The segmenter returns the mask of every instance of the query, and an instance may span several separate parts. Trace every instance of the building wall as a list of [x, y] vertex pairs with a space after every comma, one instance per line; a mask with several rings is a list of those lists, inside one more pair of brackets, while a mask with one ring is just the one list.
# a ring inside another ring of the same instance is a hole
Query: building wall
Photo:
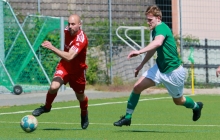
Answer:
[[190, 34], [199, 38], [200, 39], [204, 39], [206, 38], [210, 40], [219, 40], [220, 32], [220, 23], [219, 25], [220, 19], [220, 15], [219, 17], [220, 10], [219, 5], [220, 7], [220, 1], [218, 0], [208, 0], [210, 1], [204, 0], [194, 0], [182, 0], [182, 6], [181, 4], [182, 10], [182, 27], [183, 35], [185, 35]]
[[[65, 17], [66, 18], [71, 14], [75, 13], [81, 16], [85, 22], [90, 22], [92, 19], [97, 18], [97, 19], [108, 18], [109, 14], [109, 11], [108, 0], [91, 0], [93, 1], [85, 0], [61, 0], [63, 1], [57, 0], [41, 0], [40, 5], [40, 14], [47, 16]], [[154, 4], [154, 0], [135, 0], [137, 1], [129, 0], [112, 0], [112, 19], [122, 24], [130, 23], [134, 23], [137, 22], [141, 24], [146, 22], [145, 19], [144, 13], [146, 9], [147, 5]], [[38, 4], [37, 0], [10, 0], [10, 3], [14, 10], [17, 15], [23, 15], [36, 14], [38, 11]]]
[[[220, 29], [219, 23], [220, 19], [220, 16], [217, 14], [220, 13], [220, 1], [214, 0], [208, 0], [210, 1], [203, 0], [197, 1], [199, 0], [181, 0], [181, 6], [179, 4], [179, 0], [172, 0], [172, 29], [174, 34], [179, 34], [180, 28], [180, 6], [182, 10], [181, 12], [182, 16], [181, 20], [182, 22], [182, 31], [183, 35], [192, 35], [198, 37], [199, 39], [203, 39], [207, 38], [213, 40], [219, 39]], [[109, 14], [108, 8], [108, 0], [95, 0], [91, 1], [87, 0], [50, 0], [40, 0], [40, 14], [48, 16], [54, 16], [63, 17], [67, 18], [70, 14], [75, 13], [79, 14], [82, 18], [85, 23], [89, 22], [93, 19], [99, 19], [108, 18]], [[122, 25], [137, 23], [142, 25], [146, 22], [144, 14], [147, 6], [157, 3], [155, 0], [135, 0], [137, 1], [129, 0], [112, 0], [112, 19]], [[10, 0], [10, 3], [17, 15], [21, 15], [36, 14], [38, 11], [38, 5], [37, 0]], [[169, 9], [164, 8], [166, 9], [162, 12], [170, 12]], [[163, 0], [162, 3], [166, 3], [167, 0]]]
[[174, 35], [178, 35], [180, 30], [179, 29], [179, 4], [177, 0], [172, 0], [172, 27], [173, 33]]
[[[191, 35], [197, 37], [202, 40], [206, 38], [210, 40], [219, 40], [219, 30], [220, 28], [218, 23], [220, 19], [220, 16], [218, 16], [220, 3], [220, 1], [214, 0], [209, 0], [208, 2], [204, 0], [181, 0], [181, 5], [179, 4], [179, 0], [172, 0], [172, 28], [174, 34], [179, 34], [180, 28], [180, 21], [182, 21], [182, 29], [183, 35]], [[84, 23], [90, 22], [93, 19], [108, 19], [108, 0], [69, 0], [41, 0], [40, 10], [40, 14], [47, 16], [55, 16], [59, 17], [61, 16], [67, 18], [70, 14], [75, 13], [79, 14], [81, 16]], [[116, 21], [122, 25], [126, 25], [134, 23], [140, 23], [140, 25], [146, 22], [144, 13], [148, 5], [155, 4], [155, 0], [112, 0], [112, 19]], [[117, 58], [117, 55], [113, 55], [114, 66], [113, 67], [113, 73], [116, 75], [122, 73], [125, 75], [130, 75], [125, 72], [131, 72], [134, 70], [133, 66], [135, 67], [140, 60], [140, 58], [135, 59], [135, 62], [131, 61], [127, 62], [126, 60], [122, 62], [131, 48], [124, 46], [128, 48], [122, 48]], [[38, 11], [38, 7], [37, 0], [10, 0], [10, 4], [11, 4], [18, 18], [31, 14], [36, 14]], [[200, 64], [205, 61], [204, 50], [195, 50], [196, 54], [195, 60], [196, 64]], [[210, 64], [216, 64], [219, 57], [219, 51], [211, 50], [209, 56]], [[184, 63], [189, 63], [188, 58], [189, 50], [184, 50]], [[202, 74], [195, 70], [195, 75], [199, 75], [196, 77], [205, 77], [204, 70], [201, 70]], [[163, 12], [171, 12], [165, 9]], [[212, 77], [214, 77], [216, 73], [212, 73]], [[181, 11], [182, 17], [180, 20], [180, 13]], [[162, 0], [165, 2], [170, 0]], [[100, 34], [101, 38], [104, 34]], [[126, 64], [122, 66], [121, 63]], [[217, 81], [216, 79], [212, 78], [213, 80]], [[122, 52], [126, 52], [125, 54], [121, 53]], [[119, 46], [113, 46], [119, 48]], [[120, 70], [121, 67], [124, 70]], [[123, 41], [117, 39], [121, 42]], [[22, 22], [22, 19], [19, 20]], [[180, 10], [180, 6], [182, 10]], [[99, 33], [97, 30], [97, 34]]]

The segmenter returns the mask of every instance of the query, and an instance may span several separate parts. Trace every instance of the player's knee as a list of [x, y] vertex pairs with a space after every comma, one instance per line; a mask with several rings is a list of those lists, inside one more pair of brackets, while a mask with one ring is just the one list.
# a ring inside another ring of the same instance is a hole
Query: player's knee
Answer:
[[141, 87], [138, 85], [133, 87], [133, 92], [136, 93], [141, 93], [143, 91], [142, 87]]
[[53, 84], [50, 86], [50, 91], [51, 93], [56, 92], [58, 91], [59, 87], [59, 85]]
[[176, 105], [183, 105], [184, 103], [184, 102], [181, 98], [179, 99], [173, 99], [173, 101], [175, 104]]
[[78, 101], [82, 102], [83, 100], [84, 102], [84, 98], [82, 97], [77, 97]]
[[77, 100], [80, 101], [80, 102], [85, 100], [85, 94], [81, 94], [75, 93], [76, 95]]
[[175, 105], [182, 105], [182, 103], [177, 101], [174, 101]]

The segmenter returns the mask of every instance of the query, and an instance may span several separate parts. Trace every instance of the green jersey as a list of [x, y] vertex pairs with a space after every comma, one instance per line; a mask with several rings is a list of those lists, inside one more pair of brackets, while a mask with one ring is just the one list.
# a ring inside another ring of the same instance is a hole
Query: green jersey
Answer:
[[156, 62], [161, 73], [168, 73], [174, 70], [180, 66], [181, 62], [181, 60], [179, 59], [176, 45], [175, 40], [171, 31], [169, 27], [163, 22], [162, 23], [158, 25], [153, 29], [152, 33], [153, 41], [157, 35], [163, 35], [165, 39], [164, 40], [162, 45], [156, 49], [157, 53], [157, 57]]

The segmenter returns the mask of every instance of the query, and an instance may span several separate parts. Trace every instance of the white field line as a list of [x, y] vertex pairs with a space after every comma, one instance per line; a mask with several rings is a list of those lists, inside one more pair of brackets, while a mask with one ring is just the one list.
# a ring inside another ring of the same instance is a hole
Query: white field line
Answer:
[[[107, 105], [116, 104], [127, 103], [127, 101], [121, 101], [119, 102], [110, 102], [95, 104], [89, 104], [89, 107], [94, 106], [98, 106]], [[0, 113], [0, 115], [6, 115], [15, 114], [19, 114], [31, 112], [34, 110], [27, 110], [25, 111], [10, 112], [4, 113]], [[154, 98], [140, 99], [139, 101], [155, 100], [157, 100], [170, 98], [172, 97], [161, 97], [159, 98]], [[70, 108], [77, 108], [80, 106], [76, 105], [78, 106], [72, 106], [62, 107], [52, 108], [51, 110], [67, 109]]]
[[[132, 126], [169, 126], [178, 127], [176, 126], [183, 127], [220, 127], [220, 125], [193, 125], [177, 124], [132, 124]], [[81, 123], [73, 123], [57, 122], [40, 122], [38, 123], [45, 124], [52, 124], [67, 125], [78, 125]], [[91, 123], [91, 122], [88, 124], [93, 125], [111, 125], [111, 126], [114, 124], [110, 123]], [[17, 124], [21, 122], [14, 122], [0, 121], [0, 123]]]

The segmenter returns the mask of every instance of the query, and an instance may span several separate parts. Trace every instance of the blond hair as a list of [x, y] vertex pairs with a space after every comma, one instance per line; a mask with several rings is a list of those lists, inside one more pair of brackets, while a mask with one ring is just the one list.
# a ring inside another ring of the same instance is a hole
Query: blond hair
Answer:
[[151, 13], [152, 15], [156, 17], [160, 17], [161, 20], [162, 18], [162, 13], [159, 7], [155, 5], [151, 5], [153, 6], [149, 6], [146, 11], [145, 14], [146, 15]]

